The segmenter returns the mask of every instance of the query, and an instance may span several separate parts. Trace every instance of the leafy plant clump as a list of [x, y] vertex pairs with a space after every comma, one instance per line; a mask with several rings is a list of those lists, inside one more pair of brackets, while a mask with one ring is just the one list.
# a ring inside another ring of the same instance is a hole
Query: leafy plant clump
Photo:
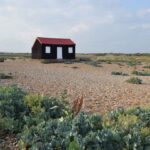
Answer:
[[150, 69], [150, 65], [145, 65], [147, 66], [143, 66], [143, 68]]
[[128, 66], [132, 66], [141, 65], [141, 62], [133, 61], [128, 61], [127, 64]]
[[5, 60], [6, 59], [1, 57], [0, 60], [0, 62], [4, 62]]
[[85, 63], [94, 67], [103, 67], [101, 66], [99, 61], [88, 61], [90, 62], [85, 62]]
[[12, 75], [7, 75], [3, 73], [0, 73], [0, 79], [12, 79], [13, 78]]
[[113, 75], [119, 75], [124, 76], [128, 76], [128, 74], [122, 72], [114, 71], [110, 73]]
[[45, 59], [41, 61], [41, 63], [46, 64], [50, 64], [52, 62], [48, 59]]
[[139, 76], [150, 76], [150, 72], [146, 71], [133, 71], [132, 74]]
[[[67, 104], [64, 100], [66, 97], [66, 90], [60, 99], [56, 98], [50, 98], [38, 95], [30, 94], [25, 92], [16, 86], [9, 87], [0, 87], [0, 132], [7, 133], [11, 133], [15, 134], [18, 140], [18, 145], [19, 149], [30, 150], [36, 149], [43, 150], [43, 149], [47, 150], [51, 149], [60, 150], [123, 150], [140, 150], [138, 149], [146, 150], [150, 149], [150, 107], [140, 108], [140, 107], [129, 109], [119, 108], [113, 111], [109, 112], [103, 116], [95, 114], [89, 114], [82, 112], [76, 115], [72, 114]], [[76, 103], [83, 100], [83, 96], [75, 102]]]
[[146, 65], [148, 66], [144, 66], [143, 68], [147, 68], [150, 69], [150, 65]]
[[142, 80], [136, 77], [132, 77], [126, 81], [129, 83], [136, 84], [142, 84]]

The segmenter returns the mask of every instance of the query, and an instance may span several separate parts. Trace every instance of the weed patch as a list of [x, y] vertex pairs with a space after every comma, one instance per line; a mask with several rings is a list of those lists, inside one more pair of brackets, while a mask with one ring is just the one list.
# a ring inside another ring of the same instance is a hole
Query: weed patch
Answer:
[[101, 63], [97, 61], [89, 61], [91, 62], [87, 62], [85, 63], [94, 67], [103, 67], [99, 64]]
[[128, 76], [128, 74], [122, 72], [114, 71], [110, 73], [113, 75], [119, 75], [124, 76]]
[[148, 65], [146, 66], [142, 67], [145, 68], [150, 69], [150, 65]]
[[150, 76], [150, 72], [146, 71], [133, 71], [132, 74], [139, 76]]
[[0, 58], [0, 62], [4, 62], [5, 60], [5, 58]]
[[9, 75], [3, 74], [5, 73], [0, 73], [0, 79], [12, 79], [13, 78], [11, 74]]
[[129, 83], [136, 84], [142, 84], [142, 80], [136, 77], [132, 77], [126, 81]]

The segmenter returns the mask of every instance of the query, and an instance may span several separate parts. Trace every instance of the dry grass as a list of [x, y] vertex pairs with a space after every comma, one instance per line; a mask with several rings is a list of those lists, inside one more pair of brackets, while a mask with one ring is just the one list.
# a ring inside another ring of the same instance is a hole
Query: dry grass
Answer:
[[80, 57], [92, 60], [95, 60], [101, 62], [150, 62], [150, 54], [131, 54], [133, 55], [129, 54], [77, 54], [77, 57], [80, 58]]
[[73, 103], [72, 112], [73, 112], [73, 116], [76, 116], [80, 111], [82, 107], [83, 103], [83, 94], [82, 96], [77, 98]]

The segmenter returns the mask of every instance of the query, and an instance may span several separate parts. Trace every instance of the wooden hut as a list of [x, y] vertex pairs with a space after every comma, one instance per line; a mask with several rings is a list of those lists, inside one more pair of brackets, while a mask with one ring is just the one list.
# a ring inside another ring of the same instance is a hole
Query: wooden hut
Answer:
[[49, 38], [41, 37], [37, 37], [32, 47], [32, 58], [35, 59], [75, 59], [75, 48], [76, 44], [70, 39], [54, 38]]

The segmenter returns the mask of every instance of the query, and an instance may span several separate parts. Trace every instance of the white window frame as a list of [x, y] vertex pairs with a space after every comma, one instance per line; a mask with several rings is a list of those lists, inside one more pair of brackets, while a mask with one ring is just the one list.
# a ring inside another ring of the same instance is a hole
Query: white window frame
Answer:
[[51, 47], [50, 46], [46, 46], [45, 49], [45, 54], [50, 54], [51, 52]]
[[69, 47], [68, 49], [68, 53], [72, 54], [73, 52], [73, 47]]

